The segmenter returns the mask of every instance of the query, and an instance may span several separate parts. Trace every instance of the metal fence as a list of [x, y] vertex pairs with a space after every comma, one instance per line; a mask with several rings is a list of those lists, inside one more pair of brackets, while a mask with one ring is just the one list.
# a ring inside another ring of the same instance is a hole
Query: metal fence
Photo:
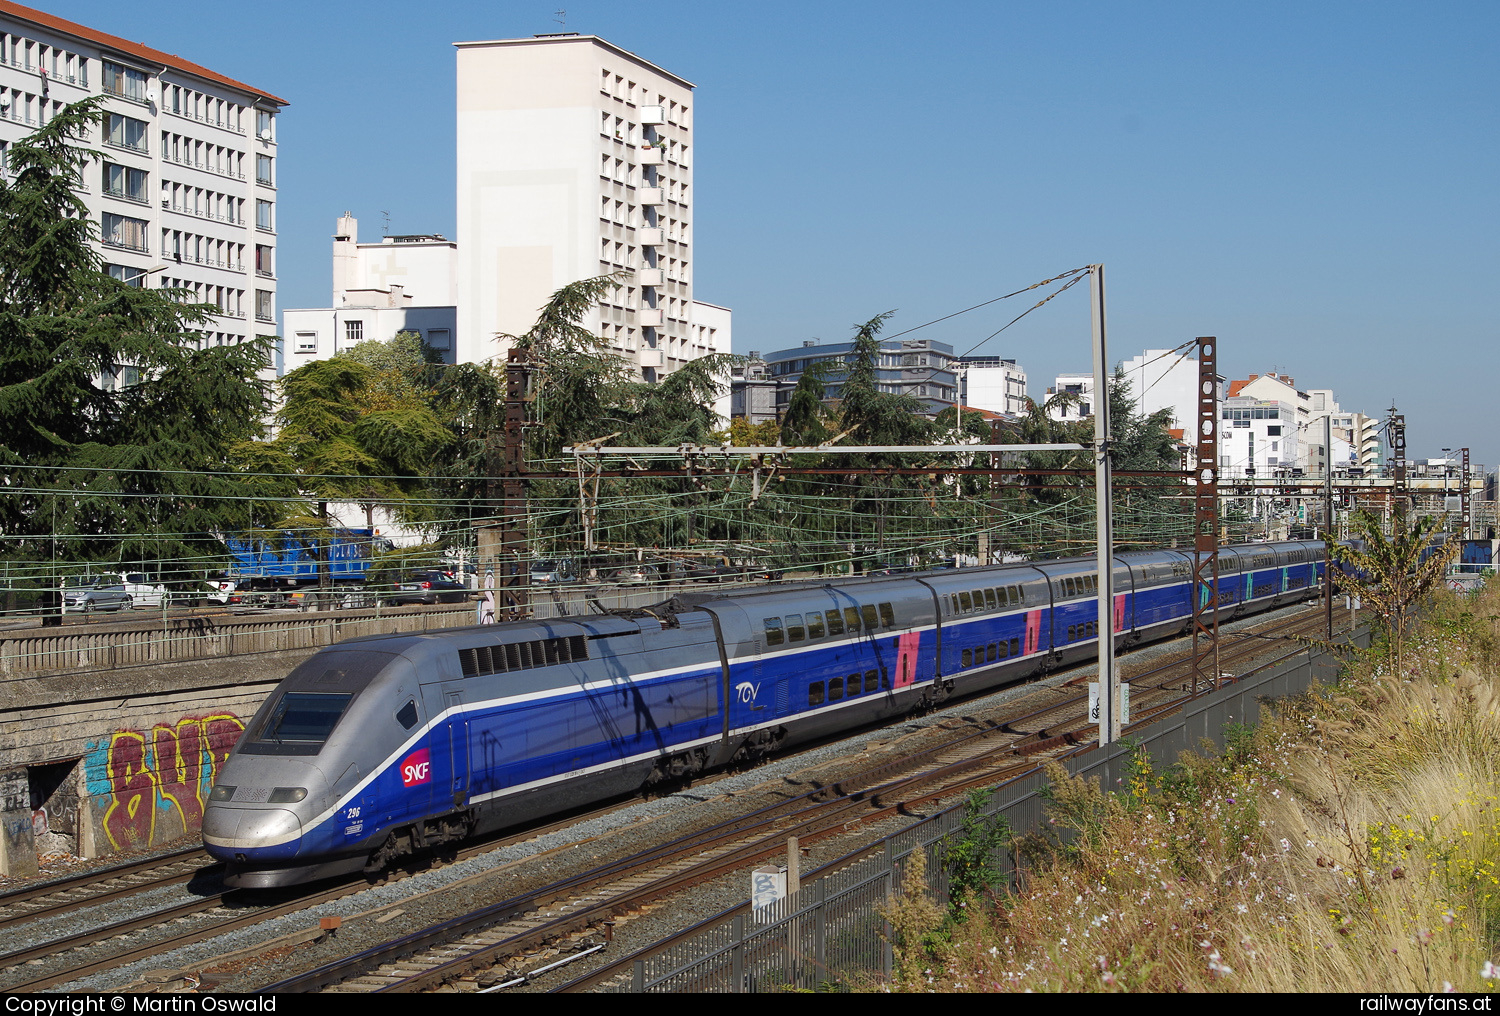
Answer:
[[0, 677], [46, 671], [94, 670], [230, 656], [312, 649], [357, 636], [437, 629], [474, 623], [474, 605], [450, 610], [387, 609], [377, 613], [317, 613], [260, 619], [227, 619], [205, 615], [172, 619], [168, 625], [154, 629], [82, 631], [75, 628], [61, 632], [14, 634], [0, 639]]
[[[961, 828], [966, 807], [961, 803], [891, 836], [873, 850], [843, 858], [816, 871], [799, 892], [755, 912], [746, 904], [713, 918], [635, 961], [630, 977], [604, 986], [602, 990], [622, 992], [752, 992], [790, 989], [818, 990], [832, 985], [873, 981], [890, 976], [893, 962], [887, 927], [878, 910], [899, 888], [905, 867], [917, 849], [927, 852], [927, 888], [939, 901], [947, 901], [948, 882], [941, 860], [944, 841]], [[1338, 659], [1322, 651], [1306, 650], [1264, 667], [1191, 702], [1178, 713], [1130, 734], [1157, 763], [1174, 761], [1182, 750], [1197, 749], [1205, 737], [1222, 747], [1226, 726], [1258, 722], [1261, 702], [1305, 690], [1315, 680], [1330, 681], [1338, 671]], [[985, 813], [1003, 815], [1015, 831], [1035, 829], [1043, 822], [1045, 801], [1038, 793], [1048, 781], [1036, 771], [996, 787]], [[1091, 751], [1063, 760], [1070, 772], [1099, 780], [1108, 789], [1126, 777], [1131, 750], [1117, 744], [1106, 751]], [[1010, 857], [993, 858], [1010, 875]], [[1369, 632], [1361, 632], [1353, 641], [1368, 647]]]

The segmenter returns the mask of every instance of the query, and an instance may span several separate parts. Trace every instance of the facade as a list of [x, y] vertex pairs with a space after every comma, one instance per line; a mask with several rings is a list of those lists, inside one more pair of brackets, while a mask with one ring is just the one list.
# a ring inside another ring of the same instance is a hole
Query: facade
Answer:
[[966, 407], [1015, 417], [1027, 414], [1027, 383], [1026, 372], [1015, 360], [992, 357], [965, 356], [960, 358], [959, 376], [962, 401]]
[[204, 327], [203, 343], [222, 345], [276, 333], [276, 118], [286, 100], [164, 52], [15, 4], [0, 0], [0, 155], [71, 102], [103, 95], [105, 119], [97, 136], [85, 141], [100, 156], [85, 169], [81, 194], [99, 236], [97, 247], [111, 275], [131, 285], [184, 290], [191, 301], [215, 305], [219, 311]]
[[[883, 392], [910, 396], [922, 403], [923, 414], [933, 416], [951, 406], [958, 397], [957, 360], [950, 345], [930, 340], [883, 339], [876, 371], [876, 385]], [[847, 364], [853, 360], [853, 342], [822, 344], [810, 339], [801, 346], [766, 354], [764, 358], [771, 384], [777, 414], [783, 411], [804, 371], [812, 364], [833, 359]], [[842, 392], [836, 372], [826, 383], [826, 398], [837, 400]]]
[[1055, 379], [1054, 387], [1048, 389], [1049, 400], [1054, 395], [1067, 393], [1076, 397], [1076, 402], [1060, 405], [1047, 410], [1047, 415], [1054, 420], [1076, 420], [1092, 418], [1094, 398], [1094, 376], [1092, 372], [1057, 375]]
[[1171, 409], [1174, 426], [1190, 430], [1196, 415], [1199, 363], [1194, 357], [1170, 350], [1149, 350], [1123, 363], [1121, 368], [1129, 384], [1129, 395], [1136, 403], [1136, 414], [1149, 416], [1164, 409]]
[[750, 351], [743, 362], [731, 365], [728, 411], [721, 414], [733, 418], [743, 418], [753, 425], [779, 420], [781, 411], [785, 408], [785, 399], [778, 402], [777, 393], [782, 387], [777, 378], [773, 377], [770, 366], [757, 351]]
[[347, 212], [338, 219], [332, 247], [333, 288], [330, 308], [290, 309], [284, 312], [284, 335], [277, 366], [280, 375], [314, 360], [327, 358], [364, 340], [388, 341], [401, 332], [415, 332], [448, 363], [456, 362], [456, 288], [457, 244], [438, 234], [387, 236], [377, 243], [358, 243], [358, 221]]
[[620, 283], [582, 322], [652, 381], [705, 354], [728, 351], [728, 310], [697, 303], [693, 296], [693, 84], [595, 36], [568, 34], [457, 44], [458, 360], [476, 362], [503, 355], [508, 345], [502, 337], [527, 331], [547, 297], [565, 284], [600, 275], [619, 275]]

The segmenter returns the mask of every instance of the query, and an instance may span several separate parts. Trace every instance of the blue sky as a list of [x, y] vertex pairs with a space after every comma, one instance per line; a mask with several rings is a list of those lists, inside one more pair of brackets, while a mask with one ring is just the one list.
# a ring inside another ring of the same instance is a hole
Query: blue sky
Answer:
[[[1408, 419], [1409, 454], [1421, 458], [1467, 444], [1478, 462], [1500, 463], [1500, 410], [1496, 410], [1497, 142], [1500, 6], [1493, 3], [951, 3], [930, 8], [898, 3], [436, 3], [206, 4], [187, 10], [81, 0], [46, 5], [48, 12], [179, 54], [290, 100], [279, 128], [280, 306], [327, 306], [334, 218], [350, 208], [371, 240], [389, 211], [392, 232], [454, 232], [454, 42], [564, 30], [553, 12], [566, 5], [566, 29], [600, 35], [695, 82], [695, 293], [735, 309], [735, 351], [781, 349], [807, 338], [844, 339], [852, 323], [895, 308], [897, 331], [1092, 261], [1107, 264], [1111, 349], [1118, 359], [1208, 333], [1220, 337], [1221, 370], [1232, 378], [1276, 368], [1306, 387], [1333, 387], [1343, 407], [1380, 416], [1395, 400]], [[978, 350], [1019, 359], [1039, 395], [1058, 371], [1089, 368], [1087, 287], [1079, 286]], [[1014, 299], [926, 331], [966, 350], [1022, 309]]]

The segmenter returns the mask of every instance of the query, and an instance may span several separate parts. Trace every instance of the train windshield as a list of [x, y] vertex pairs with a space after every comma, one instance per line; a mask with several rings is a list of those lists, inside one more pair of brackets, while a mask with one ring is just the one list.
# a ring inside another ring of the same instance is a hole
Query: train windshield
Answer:
[[241, 750], [254, 754], [317, 754], [346, 709], [354, 695], [346, 693], [287, 692], [270, 712], [252, 740], [248, 740]]

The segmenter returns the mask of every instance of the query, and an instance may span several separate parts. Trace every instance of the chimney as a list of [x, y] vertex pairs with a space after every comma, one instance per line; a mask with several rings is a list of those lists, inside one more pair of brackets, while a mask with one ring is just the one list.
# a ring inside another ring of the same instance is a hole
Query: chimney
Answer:
[[347, 210], [337, 221], [336, 232], [333, 238], [332, 307], [339, 308], [346, 302], [346, 294], [349, 289], [358, 288], [357, 221]]

